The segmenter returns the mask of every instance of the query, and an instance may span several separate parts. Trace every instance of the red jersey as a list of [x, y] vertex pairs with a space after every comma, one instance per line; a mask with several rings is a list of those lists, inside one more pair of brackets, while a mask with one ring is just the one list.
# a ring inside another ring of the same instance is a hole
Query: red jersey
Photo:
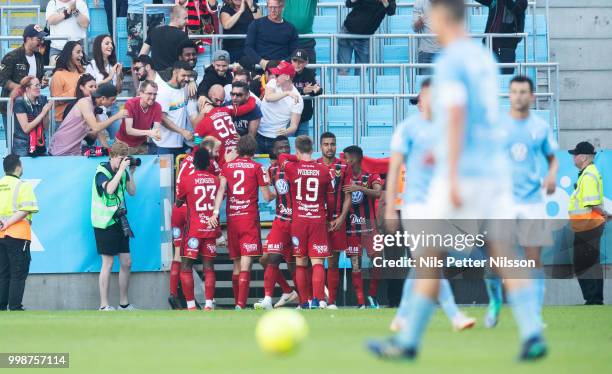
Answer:
[[[351, 192], [351, 198], [352, 204], [348, 215], [346, 221], [347, 234], [354, 236], [358, 236], [363, 233], [370, 233], [374, 231], [376, 219], [376, 210], [375, 203], [377, 199], [368, 196], [360, 191]], [[381, 178], [378, 174], [372, 173], [365, 173], [362, 171], [358, 176], [351, 175], [352, 183], [363, 186], [369, 189], [373, 189], [373, 184], [384, 184]]]
[[280, 163], [277, 161], [272, 161], [268, 171], [270, 180], [275, 189], [277, 197], [276, 200], [276, 217], [281, 220], [286, 221], [291, 221], [292, 211], [292, 206], [290, 193], [289, 182], [286, 176], [285, 165], [286, 167], [287, 162]]
[[183, 176], [177, 184], [177, 198], [185, 201], [187, 205], [187, 226], [185, 231], [189, 237], [208, 238], [217, 238], [220, 234], [220, 228], [209, 228], [209, 219], [213, 214], [215, 199], [219, 186], [219, 181], [217, 177], [207, 171], [201, 170], [195, 170], [191, 173]]
[[286, 172], [286, 176], [289, 180], [289, 186], [292, 203], [292, 218], [293, 222], [299, 221], [311, 223], [318, 223], [325, 224], [327, 216], [326, 202], [328, 194], [333, 193], [332, 181], [327, 168], [313, 160], [309, 161], [288, 162], [285, 167]]
[[242, 218], [259, 219], [258, 201], [259, 193], [259, 187], [268, 186], [268, 178], [261, 165], [250, 158], [242, 157], [238, 158], [222, 166], [221, 175], [225, 177], [227, 181], [227, 199], [226, 212], [228, 219], [237, 218]]
[[335, 219], [341, 214], [344, 198], [344, 193], [342, 189], [343, 187], [352, 183], [351, 178], [352, 172], [350, 167], [343, 161], [337, 158], [336, 157], [330, 165], [324, 165], [323, 158], [316, 159], [316, 161], [329, 169], [331, 180], [332, 178], [333, 193], [328, 195], [327, 208], [328, 206], [328, 219]]

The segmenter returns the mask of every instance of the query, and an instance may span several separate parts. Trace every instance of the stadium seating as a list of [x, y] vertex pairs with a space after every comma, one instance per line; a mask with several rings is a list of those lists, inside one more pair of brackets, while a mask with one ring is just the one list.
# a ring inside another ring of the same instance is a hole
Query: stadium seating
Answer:
[[360, 143], [363, 149], [364, 153], [374, 156], [384, 156], [389, 154], [389, 136], [362, 136]]
[[394, 94], [400, 92], [400, 75], [376, 75], [375, 86], [374, 92], [379, 93]]
[[391, 136], [393, 129], [393, 105], [367, 105], [365, 115], [366, 131], [367, 135], [385, 136]]
[[337, 16], [315, 16], [313, 26], [313, 33], [318, 34], [334, 34], [338, 32], [337, 27]]

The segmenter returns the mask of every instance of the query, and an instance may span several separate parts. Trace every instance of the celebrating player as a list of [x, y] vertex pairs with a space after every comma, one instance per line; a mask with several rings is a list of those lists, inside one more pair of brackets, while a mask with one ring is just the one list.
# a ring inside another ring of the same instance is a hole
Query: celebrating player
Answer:
[[[381, 195], [383, 181], [377, 173], [367, 173], [362, 170], [361, 162], [363, 158], [363, 152], [361, 148], [353, 145], [344, 149], [344, 159], [351, 169], [351, 183], [344, 186], [343, 191], [349, 194], [351, 199], [350, 212], [346, 219], [346, 229], [348, 245], [346, 255], [351, 258], [352, 266], [352, 281], [360, 308], [365, 308], [365, 303], [361, 270], [361, 260], [362, 248], [366, 249], [368, 256], [372, 258], [375, 254], [373, 251], [372, 242], [376, 224], [376, 213], [375, 202]], [[374, 271], [372, 271], [368, 291], [368, 302], [370, 308], [380, 308], [376, 297], [378, 283], [378, 279]]]
[[222, 142], [219, 161], [221, 165], [227, 162], [229, 154], [235, 151], [238, 141], [240, 138], [235, 128], [232, 118], [238, 116], [244, 115], [255, 109], [256, 105], [255, 99], [250, 97], [244, 105], [236, 107], [232, 105], [224, 106], [225, 92], [222, 85], [213, 85], [209, 90], [208, 97], [211, 101], [206, 101], [201, 111], [206, 113], [204, 118], [197, 126], [195, 130], [195, 136], [202, 137], [209, 136], [213, 136]]
[[295, 280], [295, 261], [292, 255], [291, 226], [292, 208], [288, 181], [285, 170], [286, 162], [278, 162], [278, 156], [282, 154], [289, 154], [290, 150], [289, 142], [287, 136], [278, 136], [273, 143], [270, 157], [272, 161], [268, 171], [270, 180], [276, 192], [276, 215], [267, 238], [267, 244], [264, 248], [264, 254], [260, 260], [265, 269], [264, 276], [264, 299], [254, 305], [255, 309], [272, 309], [272, 297], [275, 284], [278, 283], [283, 292], [280, 299], [273, 307], [277, 308], [297, 300], [299, 294], [288, 285], [279, 267], [280, 262], [283, 257]]
[[[551, 130], [546, 122], [537, 116], [530, 113], [530, 107], [535, 99], [533, 83], [528, 77], [516, 76], [510, 81], [510, 99], [511, 107], [509, 115], [504, 118], [508, 123], [510, 137], [508, 145], [513, 168], [513, 187], [515, 206], [517, 212], [518, 224], [517, 231], [519, 244], [524, 247], [526, 259], [535, 261], [536, 266], [533, 277], [537, 293], [538, 313], [540, 317], [544, 299], [544, 275], [541, 264], [540, 253], [542, 246], [552, 244], [552, 237], [545, 224], [546, 212], [543, 200], [542, 188], [549, 195], [555, 192], [558, 162], [554, 155], [558, 147]], [[498, 317], [502, 302], [502, 287], [500, 278], [485, 278], [489, 300], [489, 306], [485, 322], [486, 327], [494, 327], [497, 323]], [[548, 162], [548, 173], [541, 184], [540, 177], [539, 158], [543, 156]]]
[[[326, 202], [328, 193], [333, 193], [332, 181], [327, 168], [312, 159], [313, 146], [312, 139], [303, 135], [297, 137], [295, 143], [297, 162], [290, 162], [285, 166], [286, 176], [289, 181], [289, 186], [292, 202], [292, 216], [291, 231], [294, 253], [296, 260], [296, 280], [301, 307], [305, 309], [312, 308], [325, 308], [327, 305], [324, 299], [325, 277], [324, 260], [331, 255], [328, 243], [328, 239]], [[307, 268], [309, 258], [312, 264], [312, 305], [308, 304], [308, 281]]]
[[213, 265], [213, 261], [216, 254], [216, 238], [221, 235], [220, 228], [212, 225], [209, 221], [213, 215], [215, 198], [219, 185], [219, 179], [208, 171], [210, 160], [210, 156], [207, 150], [200, 147], [195, 153], [193, 157], [194, 172], [183, 176], [177, 187], [177, 206], [187, 203], [187, 223], [185, 239], [181, 248], [181, 267], [180, 278], [187, 305], [187, 310], [196, 310], [194, 293], [193, 272], [193, 264], [196, 259], [201, 258], [203, 264], [205, 281], [203, 285], [205, 296], [205, 310], [212, 310], [215, 286], [215, 275]]
[[332, 255], [328, 260], [327, 280], [328, 296], [328, 309], [337, 309], [336, 303], [336, 299], [339, 282], [339, 274], [338, 265], [340, 253], [346, 250], [347, 246], [346, 228], [345, 221], [351, 205], [350, 194], [345, 193], [342, 189], [345, 186], [351, 184], [351, 173], [350, 169], [346, 163], [336, 157], [336, 136], [330, 132], [324, 132], [320, 138], [320, 145], [323, 156], [316, 161], [328, 168], [333, 182], [333, 194], [328, 194], [327, 209], [328, 207], [328, 221], [330, 222], [329, 235], [329, 243]]
[[[435, 67], [433, 94], [433, 107], [436, 131], [440, 136], [436, 138], [433, 177], [428, 193], [428, 218], [443, 220], [487, 220], [480, 227], [486, 230], [487, 247], [493, 256], [508, 257], [515, 255], [506, 240], [507, 223], [502, 227], [493, 219], [504, 218], [512, 211], [512, 186], [508, 156], [505, 151], [503, 129], [499, 122], [498, 91], [498, 71], [490, 52], [467, 37], [464, 24], [465, 5], [463, 0], [431, 0], [431, 23], [443, 48]], [[386, 341], [373, 341], [368, 344], [369, 350], [379, 357], [390, 358], [415, 359], [423, 334], [435, 307], [439, 286], [440, 269], [433, 267], [419, 267], [413, 290], [408, 301], [406, 325], [399, 334]], [[538, 317], [535, 289], [523, 270], [518, 270], [513, 274], [509, 274], [507, 268], [497, 268], [498, 272], [506, 281], [508, 296], [519, 330], [522, 346], [519, 358], [523, 360], [535, 360], [545, 355], [547, 348], [542, 336], [542, 325]], [[416, 256], [439, 257], [448, 249], [439, 244], [438, 248], [424, 248], [414, 251]]]
[[216, 198], [214, 214], [212, 221], [214, 225], [218, 224], [218, 215], [226, 190], [227, 194], [226, 212], [229, 256], [233, 261], [232, 283], [236, 305], [236, 309], [245, 309], [248, 296], [252, 258], [261, 255], [261, 231], [258, 208], [259, 196], [258, 192], [261, 191], [266, 201], [271, 201], [274, 197], [268, 187], [268, 179], [262, 165], [252, 160], [257, 147], [255, 139], [249, 135], [241, 137], [238, 143], [238, 158], [223, 165], [220, 177], [220, 187]]

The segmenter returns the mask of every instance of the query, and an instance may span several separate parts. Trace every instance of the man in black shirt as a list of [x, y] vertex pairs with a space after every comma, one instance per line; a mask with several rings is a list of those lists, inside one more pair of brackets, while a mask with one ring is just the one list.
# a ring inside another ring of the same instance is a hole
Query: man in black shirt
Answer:
[[[302, 49], [298, 49], [292, 54], [291, 58], [293, 67], [295, 68], [296, 74], [293, 80], [294, 85], [301, 95], [308, 95], [312, 97], [320, 95], [323, 93], [322, 89], [316, 80], [315, 71], [312, 69], [307, 68], [308, 62], [308, 53]], [[297, 131], [291, 136], [309, 135], [308, 123], [311, 119], [313, 115], [314, 100], [308, 99], [304, 99], [304, 107], [301, 116]]]
[[233, 77], [232, 73], [229, 70], [230, 56], [228, 52], [224, 50], [216, 50], [212, 57], [212, 63], [205, 69], [203, 78], [198, 87], [198, 97], [207, 96], [210, 89], [213, 85], [217, 84], [224, 86], [232, 83]]
[[[373, 35], [380, 25], [386, 15], [391, 16], [395, 14], [396, 6], [396, 0], [346, 0], [346, 7], [352, 9], [345, 19], [341, 32], [343, 33], [365, 35]], [[355, 56], [355, 63], [370, 63], [370, 58], [369, 39], [355, 39], [339, 38], [338, 43], [338, 52], [337, 59], [340, 64], [347, 63], [351, 63], [352, 56], [354, 50]], [[339, 70], [340, 73], [346, 74], [347, 70]]]
[[184, 30], [187, 20], [187, 9], [179, 5], [172, 7], [171, 18], [169, 25], [165, 25], [154, 28], [150, 30], [139, 54], [148, 54], [150, 50], [155, 70], [159, 72], [172, 66], [177, 60], [177, 54], [176, 47], [189, 37]]

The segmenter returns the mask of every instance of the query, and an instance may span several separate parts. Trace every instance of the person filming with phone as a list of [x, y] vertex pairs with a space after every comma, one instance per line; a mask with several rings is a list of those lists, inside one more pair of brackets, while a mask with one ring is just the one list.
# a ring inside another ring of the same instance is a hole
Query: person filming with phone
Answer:
[[[127, 144], [115, 142], [110, 149], [109, 161], [100, 163], [97, 167], [92, 186], [91, 220], [95, 235], [97, 251], [102, 257], [102, 265], [99, 278], [100, 300], [100, 311], [129, 310], [135, 310], [134, 306], [128, 302], [128, 290], [131, 267], [131, 259], [129, 245], [129, 239], [134, 236], [127, 218], [127, 210], [125, 196], [126, 191], [130, 196], [135, 196], [136, 188], [134, 174], [136, 167], [141, 164], [141, 160], [129, 156]], [[110, 305], [108, 298], [109, 279], [115, 256], [119, 257], [120, 264], [119, 279], [120, 300], [117, 309]]]

